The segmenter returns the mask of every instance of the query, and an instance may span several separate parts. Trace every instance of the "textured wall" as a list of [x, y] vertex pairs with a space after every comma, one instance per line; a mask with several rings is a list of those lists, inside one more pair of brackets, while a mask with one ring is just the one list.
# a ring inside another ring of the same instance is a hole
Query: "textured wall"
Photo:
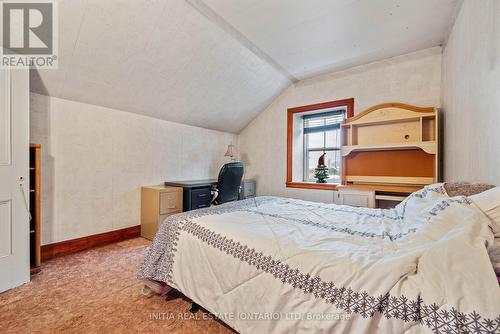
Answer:
[[257, 181], [257, 190], [259, 195], [275, 195], [316, 201], [331, 202], [335, 199], [332, 191], [285, 188], [286, 170], [286, 108], [353, 97], [355, 98], [355, 114], [373, 105], [386, 102], [402, 102], [422, 106], [440, 106], [441, 72], [441, 48], [433, 48], [402, 56], [303, 81], [291, 86], [241, 132], [239, 140], [241, 155], [247, 166], [246, 177], [255, 177]]
[[42, 144], [42, 245], [123, 228], [140, 224], [140, 186], [158, 184], [165, 180], [214, 178], [225, 161], [223, 156], [229, 142], [238, 143], [236, 135], [164, 121], [126, 112], [31, 93], [31, 142]]
[[465, 0], [443, 52], [443, 86], [442, 103], [445, 116], [444, 167], [446, 180], [460, 180], [489, 182], [500, 186], [500, 0]]

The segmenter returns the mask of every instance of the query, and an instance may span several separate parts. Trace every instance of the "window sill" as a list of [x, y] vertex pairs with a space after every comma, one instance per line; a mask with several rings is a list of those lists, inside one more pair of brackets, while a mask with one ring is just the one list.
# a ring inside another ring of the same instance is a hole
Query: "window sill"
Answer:
[[291, 188], [313, 189], [324, 190], [337, 190], [338, 185], [340, 184], [328, 183], [323, 183], [303, 182], [286, 182], [286, 187]]

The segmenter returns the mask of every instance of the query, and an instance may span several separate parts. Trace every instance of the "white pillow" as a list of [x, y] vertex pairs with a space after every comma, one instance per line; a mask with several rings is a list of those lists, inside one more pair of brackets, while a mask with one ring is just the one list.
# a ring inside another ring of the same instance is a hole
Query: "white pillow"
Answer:
[[500, 187], [496, 187], [491, 189], [469, 197], [477, 207], [478, 206], [489, 218], [492, 222], [493, 233], [496, 237], [500, 236]]

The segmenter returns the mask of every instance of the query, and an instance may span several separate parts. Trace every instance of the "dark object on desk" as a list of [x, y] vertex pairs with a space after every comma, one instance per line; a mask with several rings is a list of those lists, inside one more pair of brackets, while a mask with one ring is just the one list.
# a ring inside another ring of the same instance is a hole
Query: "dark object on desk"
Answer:
[[216, 185], [218, 181], [213, 179], [208, 180], [194, 180], [169, 182], [165, 182], [165, 186], [174, 186], [183, 188], [183, 211], [188, 211], [206, 207], [210, 206], [212, 198], [211, 194], [211, 190], [212, 186]]
[[243, 175], [244, 170], [242, 162], [232, 162], [224, 165], [221, 169], [218, 178], [217, 186], [212, 189], [215, 194], [215, 196], [212, 202], [217, 205], [224, 203], [238, 200], [240, 192], [241, 186], [241, 182]]

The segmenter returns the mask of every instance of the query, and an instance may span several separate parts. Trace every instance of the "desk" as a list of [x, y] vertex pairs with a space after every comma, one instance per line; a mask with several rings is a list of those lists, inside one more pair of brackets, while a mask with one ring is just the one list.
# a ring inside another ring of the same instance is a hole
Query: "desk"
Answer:
[[206, 207], [210, 207], [212, 197], [211, 192], [211, 187], [217, 184], [217, 179], [210, 179], [206, 180], [191, 180], [181, 181], [165, 182], [165, 186], [176, 187], [183, 187], [183, 211], [188, 211]]

